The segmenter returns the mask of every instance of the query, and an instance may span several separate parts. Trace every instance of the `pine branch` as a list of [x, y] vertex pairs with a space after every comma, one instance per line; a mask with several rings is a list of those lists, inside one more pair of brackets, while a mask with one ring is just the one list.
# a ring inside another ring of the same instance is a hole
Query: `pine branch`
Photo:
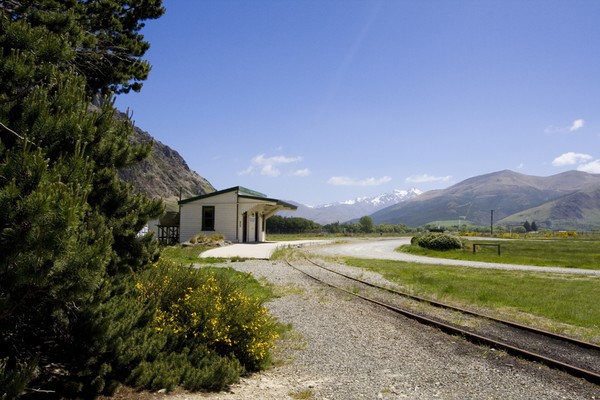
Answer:
[[22, 140], [26, 140], [25, 138], [16, 132], [9, 128], [7, 126], [0, 122], [0, 127], [16, 136], [20, 139]]

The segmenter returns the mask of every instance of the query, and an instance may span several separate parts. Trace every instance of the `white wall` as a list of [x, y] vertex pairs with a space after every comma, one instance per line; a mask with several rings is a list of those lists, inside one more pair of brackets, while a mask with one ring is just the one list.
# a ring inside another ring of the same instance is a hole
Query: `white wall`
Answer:
[[[237, 195], [234, 191], [188, 203], [181, 205], [180, 228], [180, 242], [184, 242], [190, 239], [194, 236], [200, 233], [207, 235], [218, 234], [223, 234], [226, 240], [237, 241], [236, 232], [236, 219], [237, 205], [236, 203]], [[215, 231], [202, 231], [202, 206], [215, 206]]]
[[[275, 203], [241, 197], [238, 204], [237, 192], [233, 191], [183, 204], [181, 208], [180, 221], [180, 242], [185, 242], [200, 233], [205, 235], [220, 234], [224, 235], [225, 239], [234, 242], [242, 242], [244, 229], [247, 229], [247, 242], [265, 241], [266, 236], [263, 226], [264, 213], [267, 206], [273, 209]], [[202, 206], [215, 206], [215, 231], [202, 231]], [[248, 212], [247, 227], [243, 227], [243, 215]], [[258, 236], [256, 228], [258, 223]]]

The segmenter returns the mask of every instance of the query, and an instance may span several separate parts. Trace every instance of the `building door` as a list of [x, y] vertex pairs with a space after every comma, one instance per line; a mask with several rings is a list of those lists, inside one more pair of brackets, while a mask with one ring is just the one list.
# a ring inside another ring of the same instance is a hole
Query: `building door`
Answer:
[[242, 236], [242, 242], [245, 243], [247, 242], [247, 237], [248, 225], [247, 227], [248, 221], [248, 216], [247, 212], [244, 212], [243, 214], [242, 229], [243, 229]]
[[255, 234], [254, 239], [255, 237], [255, 242], [258, 242], [259, 240], [259, 214], [257, 213], [255, 213]]

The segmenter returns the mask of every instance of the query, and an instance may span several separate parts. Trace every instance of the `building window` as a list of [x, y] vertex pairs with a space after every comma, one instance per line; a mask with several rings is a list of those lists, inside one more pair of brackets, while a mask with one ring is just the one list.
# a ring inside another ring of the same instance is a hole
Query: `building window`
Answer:
[[202, 231], [214, 231], [215, 213], [215, 207], [213, 206], [203, 206], [202, 209]]

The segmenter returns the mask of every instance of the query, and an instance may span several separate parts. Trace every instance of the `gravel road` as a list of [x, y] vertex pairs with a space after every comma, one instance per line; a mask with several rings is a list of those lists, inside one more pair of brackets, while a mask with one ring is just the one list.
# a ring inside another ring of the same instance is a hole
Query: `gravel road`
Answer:
[[548, 267], [493, 263], [472, 261], [456, 260], [419, 256], [395, 251], [395, 249], [401, 246], [410, 244], [410, 237], [405, 238], [385, 239], [379, 239], [375, 240], [371, 239], [351, 239], [342, 243], [332, 244], [320, 246], [310, 246], [310, 251], [317, 254], [332, 256], [338, 255], [363, 258], [394, 260], [431, 264], [465, 266], [477, 268], [486, 268], [519, 270], [576, 274], [595, 275], [600, 276], [600, 270], [591, 270], [572, 268]]
[[[320, 399], [325, 400], [377, 399], [600, 399], [600, 387], [539, 365], [520, 360], [493, 349], [477, 346], [383, 310], [317, 284], [281, 262], [257, 260], [223, 264], [245, 272], [251, 272], [258, 278], [263, 278], [274, 284], [281, 295], [268, 304], [271, 313], [284, 323], [291, 323], [293, 327], [292, 337], [278, 343], [277, 357], [279, 361], [273, 369], [243, 379], [228, 392], [205, 394], [180, 393], [165, 395], [153, 394], [146, 398], [236, 400]], [[378, 252], [370, 249], [370, 258]]]

